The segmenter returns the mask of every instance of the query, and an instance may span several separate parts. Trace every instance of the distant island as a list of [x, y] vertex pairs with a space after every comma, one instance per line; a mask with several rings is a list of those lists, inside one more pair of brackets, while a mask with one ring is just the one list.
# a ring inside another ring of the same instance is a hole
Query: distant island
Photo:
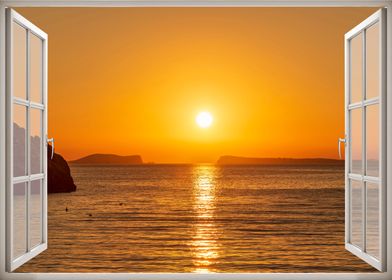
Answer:
[[75, 164], [84, 164], [105, 165], [135, 165], [144, 164], [140, 155], [121, 156], [113, 154], [94, 154], [72, 161], [68, 163]]
[[340, 160], [323, 158], [259, 158], [243, 157], [226, 155], [220, 157], [216, 163], [216, 164], [221, 165], [344, 165], [344, 160]]
[[[267, 158], [245, 157], [237, 156], [225, 155], [220, 157], [216, 163], [218, 165], [320, 165], [325, 166], [340, 165], [344, 166], [344, 160], [331, 159], [325, 158]], [[132, 165], [153, 164], [155, 163], [144, 163], [140, 155], [134, 155], [122, 156], [114, 154], [93, 154], [68, 162], [71, 164], [102, 165]]]

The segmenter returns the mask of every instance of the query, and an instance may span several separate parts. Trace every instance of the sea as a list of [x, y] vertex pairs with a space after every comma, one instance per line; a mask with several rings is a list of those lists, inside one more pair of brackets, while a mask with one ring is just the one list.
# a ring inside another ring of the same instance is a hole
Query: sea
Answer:
[[222, 166], [205, 164], [195, 165], [166, 165], [153, 164], [135, 166], [71, 165], [71, 171], [78, 190], [72, 193], [50, 194], [48, 198], [48, 249], [18, 269], [17, 272], [113, 272], [146, 273], [252, 273], [297, 272], [376, 272], [373, 268], [344, 249], [344, 167], [340, 165], [334, 166], [278, 166], [254, 165]]

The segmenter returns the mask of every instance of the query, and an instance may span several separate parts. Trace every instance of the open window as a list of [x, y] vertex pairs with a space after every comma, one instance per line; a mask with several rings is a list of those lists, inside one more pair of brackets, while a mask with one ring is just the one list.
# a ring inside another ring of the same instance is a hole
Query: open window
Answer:
[[345, 183], [346, 187], [345, 213], [346, 233], [346, 249], [376, 268], [381, 271], [385, 270], [386, 260], [386, 167], [386, 58], [386, 29], [385, 20], [386, 14], [384, 8], [371, 16], [346, 34], [345, 39], [346, 84], [345, 95], [345, 116], [346, 120], [345, 131], [345, 139], [341, 139], [346, 145]]
[[[345, 98], [346, 137], [338, 140], [345, 143], [345, 175], [346, 199], [345, 203], [346, 249], [381, 271], [386, 271], [386, 110], [386, 12], [383, 8], [346, 34], [345, 39], [346, 85]], [[7, 9], [7, 16], [7, 239], [7, 269], [11, 272], [45, 250], [48, 242], [47, 231], [47, 141], [47, 35], [41, 30], [13, 10]]]
[[13, 10], [7, 9], [7, 16], [7, 259], [8, 271], [12, 271], [43, 251], [47, 248], [47, 148], [46, 144], [47, 118], [47, 91], [46, 87], [47, 63], [47, 35], [42, 31]]

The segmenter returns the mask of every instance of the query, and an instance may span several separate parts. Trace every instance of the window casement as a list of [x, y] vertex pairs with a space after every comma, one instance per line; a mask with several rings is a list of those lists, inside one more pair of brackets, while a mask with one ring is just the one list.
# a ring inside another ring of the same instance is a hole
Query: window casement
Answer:
[[346, 145], [345, 182], [345, 237], [346, 249], [376, 268], [381, 271], [385, 271], [386, 257], [386, 179], [386, 88], [386, 10], [381, 9], [347, 33], [345, 37], [345, 125], [345, 136], [344, 141]]
[[12, 9], [7, 9], [7, 117], [7, 183], [6, 187], [7, 199], [7, 271], [12, 271], [39, 254], [47, 248], [47, 144], [46, 140], [47, 128], [47, 70], [47, 35], [41, 30]]

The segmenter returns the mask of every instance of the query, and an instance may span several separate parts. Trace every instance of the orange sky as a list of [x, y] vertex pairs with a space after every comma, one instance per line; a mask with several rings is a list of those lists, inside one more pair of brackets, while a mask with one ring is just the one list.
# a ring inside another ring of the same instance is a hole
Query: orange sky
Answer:
[[[344, 135], [344, 34], [376, 10], [375, 8], [100, 8], [19, 8], [19, 12], [49, 34], [49, 136], [56, 138], [56, 150], [69, 161], [92, 153], [140, 154], [145, 162], [215, 162], [221, 154], [258, 157], [337, 157], [337, 138]], [[194, 116], [201, 111], [210, 111], [214, 117], [214, 124], [206, 129], [197, 127]]]

